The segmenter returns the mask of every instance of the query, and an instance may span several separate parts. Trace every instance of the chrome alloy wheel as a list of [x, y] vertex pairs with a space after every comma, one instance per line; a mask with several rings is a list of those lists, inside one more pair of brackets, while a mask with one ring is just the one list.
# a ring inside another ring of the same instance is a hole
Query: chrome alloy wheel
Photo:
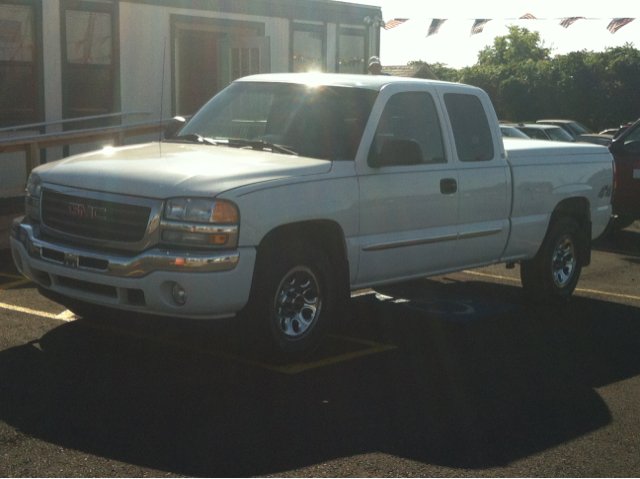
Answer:
[[312, 270], [305, 266], [296, 266], [286, 274], [278, 287], [275, 298], [274, 309], [280, 330], [288, 339], [297, 339], [301, 337], [313, 327], [320, 315], [322, 304], [321, 293], [318, 281]]
[[552, 258], [553, 280], [556, 286], [561, 288], [567, 285], [571, 280], [576, 269], [575, 250], [574, 244], [571, 237], [569, 235], [565, 235], [559, 241], [554, 251]]

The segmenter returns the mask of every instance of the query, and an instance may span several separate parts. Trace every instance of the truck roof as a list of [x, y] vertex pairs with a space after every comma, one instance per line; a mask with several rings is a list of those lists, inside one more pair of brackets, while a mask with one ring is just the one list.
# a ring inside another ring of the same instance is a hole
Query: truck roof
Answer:
[[[274, 82], [304, 84], [311, 86], [337, 86], [361, 88], [376, 90], [380, 90], [385, 85], [396, 83], [432, 83], [441, 84], [449, 82], [416, 78], [399, 77], [384, 75], [364, 75], [321, 73], [285, 73], [261, 74], [244, 77], [235, 81], [240, 82]], [[477, 88], [469, 85], [463, 85], [471, 89]]]

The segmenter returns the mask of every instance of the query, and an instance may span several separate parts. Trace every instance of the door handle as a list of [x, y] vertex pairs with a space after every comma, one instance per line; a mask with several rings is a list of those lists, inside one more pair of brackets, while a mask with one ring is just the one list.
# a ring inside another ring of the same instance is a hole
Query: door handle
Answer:
[[457, 183], [455, 179], [453, 178], [445, 178], [440, 180], [440, 190], [442, 194], [453, 194], [457, 192]]

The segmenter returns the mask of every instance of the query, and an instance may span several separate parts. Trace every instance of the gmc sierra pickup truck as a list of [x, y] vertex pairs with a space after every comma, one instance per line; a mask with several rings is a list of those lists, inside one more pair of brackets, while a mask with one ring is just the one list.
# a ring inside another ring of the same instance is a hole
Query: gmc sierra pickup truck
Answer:
[[29, 176], [25, 217], [14, 221], [11, 242], [13, 258], [20, 271], [38, 284], [41, 292], [65, 305], [80, 317], [115, 309], [184, 318], [214, 319], [236, 315], [249, 323], [246, 334], [256, 334], [267, 349], [291, 361], [313, 350], [322, 338], [331, 318], [340, 314], [351, 290], [499, 263], [519, 263], [524, 291], [538, 301], [561, 302], [574, 292], [582, 268], [590, 263], [590, 241], [602, 233], [610, 220], [613, 181], [612, 156], [604, 146], [503, 139], [494, 109], [485, 91], [466, 85], [396, 77], [319, 74], [271, 74], [240, 78], [213, 98], [188, 123], [178, 118], [168, 126], [163, 142], [105, 149], [40, 166]]

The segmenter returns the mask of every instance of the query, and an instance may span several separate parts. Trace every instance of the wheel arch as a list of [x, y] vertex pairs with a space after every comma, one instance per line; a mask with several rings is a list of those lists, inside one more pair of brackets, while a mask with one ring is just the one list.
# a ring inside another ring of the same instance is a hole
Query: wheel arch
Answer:
[[341, 287], [346, 289], [347, 295], [350, 287], [350, 272], [348, 254], [345, 235], [342, 227], [337, 221], [326, 219], [316, 219], [285, 224], [277, 226], [264, 235], [257, 248], [258, 259], [264, 257], [271, 248], [277, 248], [279, 244], [293, 238], [318, 245], [328, 254], [339, 278]]
[[574, 219], [579, 225], [580, 237], [579, 239], [582, 246], [579, 250], [580, 254], [580, 260], [583, 266], [588, 266], [591, 261], [591, 243], [592, 229], [590, 203], [587, 197], [572, 197], [564, 199], [557, 204], [552, 213], [547, 231], [547, 235], [555, 221], [562, 217], [569, 217]]

